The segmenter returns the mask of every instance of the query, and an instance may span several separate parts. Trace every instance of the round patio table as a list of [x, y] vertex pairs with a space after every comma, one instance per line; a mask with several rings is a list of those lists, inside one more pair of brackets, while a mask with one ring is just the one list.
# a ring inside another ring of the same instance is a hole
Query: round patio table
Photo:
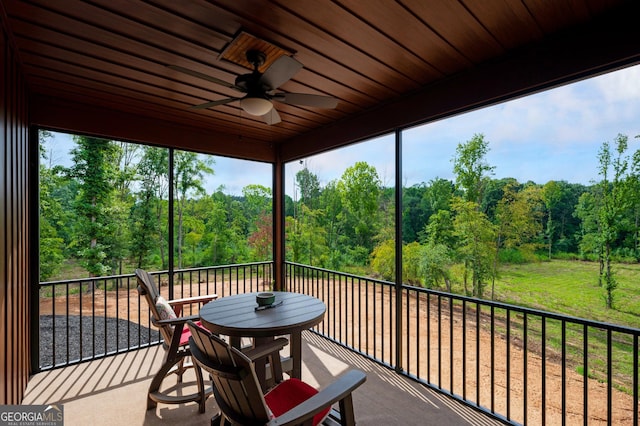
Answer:
[[274, 307], [257, 311], [256, 293], [248, 293], [222, 297], [208, 303], [200, 309], [199, 314], [203, 325], [213, 333], [229, 336], [232, 345], [239, 348], [241, 337], [247, 337], [254, 338], [256, 347], [266, 340], [272, 340], [275, 336], [290, 335], [290, 352], [293, 364], [291, 377], [301, 379], [301, 331], [311, 328], [323, 320], [326, 310], [325, 304], [317, 298], [303, 294], [290, 292], [273, 292], [275, 296]]

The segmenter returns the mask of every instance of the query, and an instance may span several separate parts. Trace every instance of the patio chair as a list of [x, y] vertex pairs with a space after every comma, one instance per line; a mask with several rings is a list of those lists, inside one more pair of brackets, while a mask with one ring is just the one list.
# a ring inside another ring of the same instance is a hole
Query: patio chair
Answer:
[[[185, 305], [198, 304], [204, 304], [218, 297], [215, 294], [170, 300], [165, 300], [160, 294], [152, 276], [147, 272], [141, 269], [136, 269], [135, 274], [137, 278], [139, 295], [144, 295], [152, 313], [151, 321], [159, 330], [164, 340], [163, 345], [165, 355], [162, 366], [153, 378], [149, 388], [147, 402], [147, 409], [154, 409], [158, 403], [177, 404], [191, 402], [197, 402], [201, 413], [205, 412], [205, 401], [212, 394], [212, 389], [205, 389], [202, 371], [191, 362], [185, 362], [191, 355], [188, 343], [190, 335], [189, 329], [185, 327], [185, 321], [190, 320], [198, 321], [198, 315], [182, 316]], [[197, 389], [195, 393], [183, 395], [171, 395], [171, 390], [166, 392], [160, 391], [161, 384], [166, 377], [171, 374], [177, 374], [177, 383], [182, 383], [182, 377], [187, 368], [194, 368]]]
[[[300, 380], [293, 378], [281, 382], [264, 395], [262, 391], [252, 362], [246, 355], [211, 333], [189, 320], [187, 324], [191, 332], [189, 342], [194, 362], [211, 374], [215, 399], [222, 413], [221, 426], [227, 421], [233, 425], [316, 425], [322, 423], [334, 403], [338, 402], [340, 410], [340, 421], [343, 426], [355, 426], [352, 398], [352, 392], [366, 380], [366, 375], [358, 370], [351, 370], [320, 391]], [[275, 352], [271, 356], [274, 360], [280, 356]]]

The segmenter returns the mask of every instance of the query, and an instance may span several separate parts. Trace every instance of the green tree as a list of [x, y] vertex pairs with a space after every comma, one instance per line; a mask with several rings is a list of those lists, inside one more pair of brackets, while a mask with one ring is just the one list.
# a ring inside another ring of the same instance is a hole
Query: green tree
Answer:
[[194, 152], [182, 151], [174, 151], [174, 191], [177, 220], [177, 248], [178, 267], [180, 270], [183, 266], [183, 255], [185, 231], [184, 226], [184, 218], [188, 201], [188, 197], [192, 196], [205, 195], [205, 190], [203, 184], [204, 175], [210, 175], [214, 173], [211, 167], [214, 162], [213, 158], [209, 156], [201, 156]]
[[532, 184], [517, 192], [518, 185], [515, 181], [504, 186], [502, 199], [498, 203], [495, 210], [495, 222], [496, 238], [494, 262], [494, 267], [492, 278], [491, 299], [495, 297], [495, 279], [499, 273], [499, 254], [502, 249], [517, 251], [525, 258], [531, 258], [537, 247], [535, 239], [542, 229], [541, 214], [542, 198], [540, 188]]
[[39, 222], [40, 226], [39, 249], [40, 253], [39, 272], [40, 281], [45, 281], [56, 274], [59, 270], [64, 258], [64, 239], [57, 233], [56, 224], [64, 215], [62, 206], [58, 199], [53, 196], [53, 192], [61, 183], [61, 177], [59, 176], [58, 169], [47, 166], [46, 161], [48, 157], [44, 148], [45, 144], [51, 137], [50, 132], [44, 131], [39, 131], [40, 155], [40, 164], [39, 168], [40, 172], [39, 193]]
[[556, 181], [551, 180], [544, 185], [542, 193], [547, 213], [546, 232], [548, 253], [548, 257], [551, 261], [552, 255], [554, 229], [553, 212], [562, 195], [561, 192], [561, 188]]
[[339, 215], [344, 221], [345, 225], [343, 229], [347, 237], [351, 247], [350, 252], [356, 262], [363, 262], [362, 255], [366, 258], [373, 249], [373, 236], [378, 233], [379, 225], [379, 208], [381, 185], [376, 169], [365, 162], [358, 162], [354, 165], [346, 169], [337, 185], [337, 189], [339, 193], [343, 210]]
[[[608, 142], [604, 142], [598, 154], [601, 196], [599, 215], [600, 225], [600, 242], [602, 246], [602, 265], [599, 279], [600, 285], [604, 285], [606, 305], [608, 309], [614, 307], [614, 292], [618, 284], [612, 268], [612, 249], [621, 228], [621, 214], [629, 207], [629, 192], [631, 188], [629, 181], [634, 180], [639, 168], [640, 155], [634, 155], [630, 162], [630, 158], [624, 155], [628, 147], [628, 140], [627, 136], [619, 134], [614, 141], [615, 153], [611, 153], [611, 148]], [[634, 179], [629, 179], [630, 174]]]
[[494, 265], [495, 250], [493, 249], [496, 238], [495, 226], [490, 222], [485, 214], [477, 210], [477, 203], [455, 197], [452, 205], [456, 215], [454, 221], [454, 228], [458, 243], [457, 251], [459, 257], [463, 260], [465, 268], [464, 284], [466, 293], [469, 294], [467, 277], [470, 272], [472, 286], [471, 295], [482, 298], [488, 279], [492, 279], [495, 270]]
[[74, 165], [69, 171], [70, 175], [80, 182], [79, 191], [75, 204], [75, 209], [78, 219], [75, 235], [79, 258], [91, 276], [101, 276], [111, 272], [110, 261], [113, 257], [110, 252], [109, 242], [112, 241], [117, 225], [111, 215], [113, 202], [114, 189], [114, 183], [117, 176], [117, 147], [111, 140], [82, 136], [74, 136], [76, 147], [72, 149], [71, 153]]
[[150, 262], [152, 253], [157, 250], [161, 262], [160, 266], [163, 270], [169, 266], [166, 252], [168, 243], [167, 232], [166, 202], [168, 194], [169, 153], [168, 149], [144, 146], [142, 150], [141, 158], [137, 165], [137, 179], [140, 184], [140, 190], [136, 193], [136, 198], [130, 214], [131, 242], [130, 249], [135, 265], [140, 268]]
[[424, 283], [427, 288], [437, 288], [441, 279], [444, 284], [447, 292], [451, 292], [451, 280], [450, 269], [454, 262], [452, 255], [452, 250], [448, 246], [430, 241], [421, 247], [421, 252], [417, 263], [420, 275], [424, 278]]
[[320, 184], [317, 176], [309, 171], [305, 163], [305, 168], [296, 173], [296, 179], [297, 185], [300, 190], [300, 203], [307, 205], [309, 208], [313, 209], [317, 207], [317, 201], [320, 195]]
[[580, 237], [580, 241], [579, 245], [580, 255], [582, 259], [589, 259], [591, 255], [595, 255], [601, 267], [605, 263], [601, 261], [602, 250], [602, 245], [600, 242], [600, 223], [598, 213], [600, 209], [598, 204], [602, 197], [596, 194], [598, 187], [593, 187], [592, 191], [586, 192], [581, 195], [575, 208], [574, 215], [580, 219], [580, 226], [579, 231]]
[[487, 184], [488, 177], [493, 174], [495, 167], [488, 164], [485, 158], [489, 150], [489, 142], [484, 140], [484, 135], [480, 134], [475, 134], [472, 139], [464, 143], [458, 144], [455, 155], [453, 159], [454, 166], [453, 170], [456, 176], [456, 187], [463, 191], [465, 200], [475, 203], [476, 209], [480, 209], [482, 199], [484, 190]]

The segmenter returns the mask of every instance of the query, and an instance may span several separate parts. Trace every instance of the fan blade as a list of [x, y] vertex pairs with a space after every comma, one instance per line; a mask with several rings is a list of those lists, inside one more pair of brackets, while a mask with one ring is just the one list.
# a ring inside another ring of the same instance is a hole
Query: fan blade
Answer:
[[241, 92], [245, 92], [245, 90], [236, 85], [214, 77], [195, 71], [179, 66], [173, 65], [169, 65], [168, 67], [173, 70], [192, 76], [198, 78], [206, 80]]
[[281, 119], [276, 109], [272, 108], [268, 113], [260, 117], [267, 124], [272, 125], [277, 124], [281, 122]]
[[336, 108], [338, 101], [336, 98], [325, 96], [309, 94], [293, 93], [282, 93], [272, 96], [274, 100], [285, 103], [295, 105], [323, 108], [332, 109]]
[[198, 110], [200, 109], [204, 109], [209, 108], [214, 106], [223, 105], [240, 99], [242, 98], [227, 98], [220, 100], [207, 102], [202, 104], [192, 106], [189, 108]]
[[303, 66], [300, 62], [289, 56], [282, 56], [274, 61], [268, 69], [263, 74], [260, 79], [260, 82], [267, 86], [267, 91], [276, 89], [294, 76]]

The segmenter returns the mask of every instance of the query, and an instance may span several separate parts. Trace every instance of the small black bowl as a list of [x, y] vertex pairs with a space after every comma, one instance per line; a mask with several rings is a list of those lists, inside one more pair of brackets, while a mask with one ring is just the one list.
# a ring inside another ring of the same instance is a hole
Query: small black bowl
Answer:
[[259, 306], [267, 306], [273, 304], [275, 301], [275, 294], [270, 292], [266, 292], [264, 293], [258, 293], [256, 296], [256, 302], [257, 302]]

